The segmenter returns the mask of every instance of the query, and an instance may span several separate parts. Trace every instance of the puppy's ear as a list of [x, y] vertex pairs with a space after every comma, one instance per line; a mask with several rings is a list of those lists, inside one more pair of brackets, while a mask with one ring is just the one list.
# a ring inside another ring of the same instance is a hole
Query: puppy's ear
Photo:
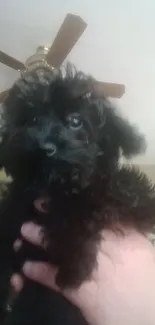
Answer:
[[120, 148], [124, 157], [129, 158], [136, 155], [144, 153], [146, 149], [146, 145], [145, 138], [142, 134], [140, 134], [137, 128], [131, 125], [128, 121], [123, 118], [119, 116], [115, 115], [113, 120], [114, 126], [113, 124], [114, 129], [114, 133], [117, 140], [118, 145]]
[[3, 138], [0, 132], [0, 170], [4, 168], [3, 163], [3, 148], [2, 150], [3, 147], [3, 143], [2, 145], [3, 139]]
[[[7, 147], [5, 145], [5, 129], [6, 129], [4, 125], [5, 125], [3, 117], [3, 111], [1, 111], [0, 118], [0, 170], [4, 168], [5, 167], [4, 164], [4, 151], [6, 151], [7, 152]], [[5, 150], [4, 150], [5, 146], [6, 148]]]
[[78, 80], [78, 83], [75, 79], [73, 83], [72, 81], [72, 84], [70, 88], [70, 92], [73, 98], [75, 99], [80, 97], [89, 95], [90, 91], [90, 86], [88, 81], [86, 80]]

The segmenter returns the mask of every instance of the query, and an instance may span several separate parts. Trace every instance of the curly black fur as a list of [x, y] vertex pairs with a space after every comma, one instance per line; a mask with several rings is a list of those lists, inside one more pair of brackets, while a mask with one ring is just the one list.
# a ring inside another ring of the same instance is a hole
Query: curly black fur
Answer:
[[[56, 73], [49, 69], [38, 69], [25, 74], [12, 88], [3, 108], [1, 124], [0, 164], [13, 179], [12, 183], [8, 187], [8, 194], [2, 199], [0, 207], [0, 316], [5, 325], [27, 325], [34, 324], [41, 325], [80, 324], [84, 322], [77, 310], [61, 297], [36, 284], [26, 281], [24, 289], [14, 302], [12, 308], [12, 312], [6, 315], [6, 305], [10, 296], [9, 281], [11, 274], [20, 270], [25, 259], [41, 259], [49, 261], [59, 267], [57, 282], [60, 287], [78, 287], [85, 280], [90, 278], [93, 270], [96, 266], [96, 255], [97, 247], [100, 242], [101, 230], [111, 227], [118, 223], [126, 225], [132, 225], [140, 231], [150, 231], [154, 225], [155, 197], [155, 190], [147, 177], [134, 168], [119, 165], [119, 159], [122, 155], [128, 158], [140, 153], [146, 146], [142, 135], [116, 112], [110, 103], [105, 99], [96, 98], [90, 79], [80, 73], [73, 74], [69, 68], [64, 76], [60, 71]], [[32, 220], [44, 226], [49, 243], [46, 254], [40, 250], [26, 243], [18, 253], [13, 252], [13, 241], [20, 236], [20, 228], [24, 221]], [[50, 198], [46, 213], [40, 213], [35, 210], [33, 203], [36, 198], [43, 195]]]

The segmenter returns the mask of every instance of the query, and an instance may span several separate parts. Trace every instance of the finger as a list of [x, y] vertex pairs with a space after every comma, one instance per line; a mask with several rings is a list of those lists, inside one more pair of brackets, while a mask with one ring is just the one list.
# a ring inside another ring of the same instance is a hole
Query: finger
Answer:
[[14, 274], [11, 278], [10, 282], [11, 284], [11, 285], [15, 291], [16, 292], [18, 293], [19, 292], [22, 290], [24, 283], [23, 278], [18, 274]]
[[39, 262], [32, 262], [28, 261], [24, 264], [23, 268], [23, 272], [25, 275], [25, 276], [34, 281], [38, 282], [43, 285], [47, 287], [56, 291], [60, 291], [59, 287], [56, 284], [56, 279], [57, 269], [47, 263]]
[[15, 252], [18, 252], [22, 246], [22, 244], [23, 244], [21, 239], [17, 239], [13, 244], [13, 250], [14, 248]]
[[44, 232], [42, 227], [35, 224], [31, 222], [23, 224], [23, 225], [21, 229], [21, 233], [24, 238], [31, 243], [35, 245], [42, 246], [40, 247], [46, 248], [47, 246], [47, 241], [46, 243]]

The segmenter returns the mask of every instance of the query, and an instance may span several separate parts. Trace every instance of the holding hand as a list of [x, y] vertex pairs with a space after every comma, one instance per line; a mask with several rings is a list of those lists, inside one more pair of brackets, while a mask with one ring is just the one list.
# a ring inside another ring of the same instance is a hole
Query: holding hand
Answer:
[[[155, 250], [146, 237], [131, 229], [124, 230], [124, 235], [115, 233], [111, 231], [103, 231], [103, 240], [99, 249], [97, 258], [98, 262], [98, 267], [93, 272], [91, 281], [83, 283], [78, 290], [70, 290], [69, 288], [61, 293], [79, 308], [89, 323], [93, 325], [155, 325]], [[57, 269], [48, 263], [36, 262], [31, 262], [27, 261], [23, 267], [24, 274], [29, 278], [57, 291], [60, 291], [55, 281]], [[29, 223], [22, 226], [21, 233], [24, 238], [35, 245], [41, 246], [43, 233], [41, 227], [32, 223]], [[20, 291], [23, 285], [23, 278], [19, 275], [13, 275], [11, 281], [17, 292]], [[22, 242], [17, 241], [15, 247], [22, 245]]]

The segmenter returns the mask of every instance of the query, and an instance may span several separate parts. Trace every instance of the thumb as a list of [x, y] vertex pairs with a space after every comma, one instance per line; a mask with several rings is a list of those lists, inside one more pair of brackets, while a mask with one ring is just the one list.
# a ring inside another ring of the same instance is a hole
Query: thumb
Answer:
[[94, 319], [95, 312], [96, 308], [96, 292], [98, 288], [96, 286], [94, 281], [89, 281], [85, 283], [77, 289], [69, 289], [62, 290], [57, 286], [56, 281], [56, 276], [58, 272], [58, 269], [47, 263], [39, 262], [34, 262], [28, 261], [24, 264], [23, 269], [23, 273], [24, 273], [26, 277], [47, 287], [50, 289], [54, 290], [57, 292], [59, 292], [72, 303], [78, 307], [81, 311], [84, 316], [90, 324], [92, 323], [92, 319]]
[[43, 262], [39, 262], [27, 261], [23, 266], [23, 272], [26, 277], [45, 286], [58, 292], [58, 291], [61, 292], [60, 288], [56, 285], [56, 276], [58, 271], [57, 268], [54, 267], [48, 263]]
[[[58, 272], [58, 269], [50, 264], [49, 263], [41, 262], [27, 261], [23, 266], [23, 272], [26, 277], [47, 287], [50, 289], [54, 290], [61, 293], [62, 294], [68, 299], [72, 301], [74, 300], [74, 291], [76, 290], [69, 289], [61, 290], [56, 283], [56, 276]], [[78, 289], [76, 292], [78, 293]]]

